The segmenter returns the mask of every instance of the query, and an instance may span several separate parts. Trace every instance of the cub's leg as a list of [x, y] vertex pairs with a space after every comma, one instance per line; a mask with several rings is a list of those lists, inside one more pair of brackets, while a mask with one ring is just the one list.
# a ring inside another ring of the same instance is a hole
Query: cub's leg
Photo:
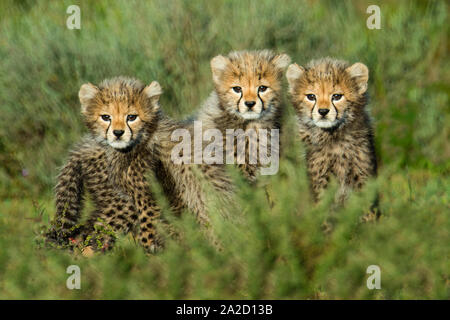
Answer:
[[58, 181], [55, 188], [56, 208], [56, 214], [50, 230], [46, 234], [46, 239], [51, 242], [55, 242], [59, 244], [68, 244], [69, 238], [74, 237], [80, 232], [79, 228], [77, 225], [80, 219], [83, 206], [83, 177], [82, 172], [81, 161], [76, 155], [71, 157], [67, 163], [62, 169], [58, 177]]
[[161, 211], [155, 200], [153, 195], [148, 186], [148, 183], [145, 175], [151, 164], [148, 163], [149, 155], [145, 156], [136, 158], [129, 166], [123, 179], [124, 183], [122, 185], [130, 196], [132, 197], [137, 211], [137, 223], [139, 226], [138, 240], [147, 252], [154, 252], [162, 246], [162, 239], [156, 235], [156, 224], [160, 219]]
[[138, 220], [139, 224], [139, 230], [138, 239], [139, 241], [147, 252], [154, 252], [158, 250], [162, 245], [162, 241], [160, 237], [156, 234], [156, 229], [155, 225], [160, 219], [160, 209], [153, 197], [152, 193], [148, 190], [144, 190], [136, 193], [135, 197], [135, 201], [139, 212]]
[[193, 166], [184, 164], [178, 165], [168, 162], [161, 163], [164, 168], [160, 171], [157, 174], [159, 181], [167, 180], [169, 183], [165, 183], [165, 191], [169, 193], [169, 197], [173, 202], [173, 210], [180, 212], [180, 209], [188, 209], [194, 213], [197, 220], [202, 226], [210, 226], [210, 219], [206, 211], [206, 206], [204, 196], [204, 191], [199, 180], [199, 178], [193, 171]]

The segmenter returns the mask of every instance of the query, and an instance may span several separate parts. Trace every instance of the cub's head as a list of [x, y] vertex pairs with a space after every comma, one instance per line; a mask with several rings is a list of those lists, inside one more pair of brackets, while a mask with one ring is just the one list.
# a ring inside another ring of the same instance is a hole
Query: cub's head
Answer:
[[231, 114], [236, 115], [246, 120], [270, 118], [274, 114], [278, 106], [281, 93], [281, 87], [283, 74], [291, 59], [285, 54], [276, 55], [266, 49], [262, 51], [248, 52], [233, 52], [226, 56], [221, 55], [214, 57], [211, 61], [211, 68], [216, 91], [219, 97], [222, 107]]
[[88, 83], [81, 86], [79, 93], [79, 97], [81, 104], [81, 110], [87, 125], [96, 140], [117, 149], [124, 150], [130, 149], [140, 141], [149, 137], [158, 120], [159, 100], [162, 90], [158, 82], [154, 81], [149, 85], [145, 86], [137, 80], [129, 78], [120, 77], [105, 80], [98, 86]]
[[321, 128], [330, 129], [337, 128], [342, 124], [353, 119], [357, 113], [362, 110], [366, 102], [366, 93], [369, 74], [368, 68], [363, 63], [356, 63], [350, 66], [346, 62], [342, 61], [325, 58], [326, 59], [315, 60], [309, 63], [306, 67], [302, 67], [296, 64], [291, 64], [286, 73], [289, 84], [289, 90], [293, 104], [301, 121], [309, 123]]

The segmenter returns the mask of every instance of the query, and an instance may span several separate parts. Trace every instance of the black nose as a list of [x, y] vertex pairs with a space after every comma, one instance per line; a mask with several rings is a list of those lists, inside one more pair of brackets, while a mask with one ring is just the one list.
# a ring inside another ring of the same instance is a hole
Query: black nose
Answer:
[[318, 111], [320, 115], [325, 116], [327, 113], [328, 115], [329, 109], [319, 109]]
[[124, 130], [113, 130], [113, 134], [117, 137], [119, 138], [120, 137], [124, 134]]
[[256, 103], [255, 101], [246, 101], [245, 104], [249, 109], [252, 109], [253, 107]]

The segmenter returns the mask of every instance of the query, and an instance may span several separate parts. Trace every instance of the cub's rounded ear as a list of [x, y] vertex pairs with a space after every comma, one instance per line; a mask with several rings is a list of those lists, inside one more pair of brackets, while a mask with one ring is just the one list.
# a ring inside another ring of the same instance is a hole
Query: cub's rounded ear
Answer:
[[301, 78], [305, 71], [305, 69], [297, 64], [296, 63], [294, 63], [290, 65], [289, 66], [287, 70], [286, 75], [289, 85], [291, 93], [296, 83], [300, 78]]
[[155, 105], [157, 107], [160, 105], [158, 104], [160, 95], [163, 93], [162, 89], [160, 85], [157, 81], [154, 81], [144, 88], [143, 93], [150, 99], [151, 103]]
[[351, 77], [354, 78], [358, 86], [358, 92], [359, 94], [363, 94], [367, 90], [369, 75], [369, 71], [366, 65], [364, 65], [364, 64], [359, 62], [352, 65], [346, 69], [346, 70]]
[[212, 59], [210, 63], [213, 77], [213, 81], [217, 84], [220, 82], [220, 78], [222, 74], [226, 68], [229, 62], [228, 58], [221, 55], [218, 55]]
[[281, 70], [284, 71], [288, 66], [291, 61], [291, 58], [286, 54], [278, 54], [280, 55], [276, 55], [272, 60], [273, 65], [274, 64], [276, 68]]
[[81, 105], [81, 109], [82, 113], [85, 113], [87, 107], [92, 99], [94, 99], [98, 92], [99, 92], [99, 88], [90, 83], [87, 83], [82, 85], [79, 91], [79, 98]]

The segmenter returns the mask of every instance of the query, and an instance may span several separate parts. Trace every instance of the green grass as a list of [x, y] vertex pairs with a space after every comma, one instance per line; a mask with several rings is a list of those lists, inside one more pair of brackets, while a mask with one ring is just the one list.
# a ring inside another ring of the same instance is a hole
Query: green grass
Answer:
[[[66, 29], [66, 9], [72, 1], [13, 1], [0, 3], [0, 250], [0, 299], [72, 298], [143, 299], [203, 298], [400, 299], [449, 299], [450, 132], [448, 34], [448, 7], [445, 1], [217, 1], [81, 1], [81, 30]], [[222, 219], [217, 210], [212, 210], [214, 224], [224, 248], [221, 252], [210, 247], [190, 214], [172, 221], [181, 231], [183, 241], [170, 241], [163, 252], [148, 258], [130, 236], [122, 237], [113, 252], [88, 259], [62, 251], [42, 249], [39, 243], [41, 228], [54, 213], [52, 190], [59, 167], [63, 164], [68, 150], [86, 131], [81, 121], [77, 94], [81, 84], [119, 75], [135, 76], [148, 83], [156, 78], [165, 90], [160, 103], [169, 115], [180, 119], [192, 114], [212, 89], [209, 61], [213, 56], [233, 50], [269, 48], [288, 53], [296, 63], [303, 64], [313, 58], [332, 56], [368, 65], [370, 72], [369, 92], [371, 112], [375, 121], [376, 144], [380, 165], [379, 176], [360, 193], [353, 196], [344, 209], [331, 213], [333, 187], [321, 205], [313, 206], [310, 201], [302, 146], [296, 138], [292, 107], [288, 104], [282, 136], [283, 150], [278, 175], [262, 178], [257, 187], [250, 187], [237, 178], [238, 196], [243, 212], [230, 212], [232, 219]], [[359, 217], [367, 211], [376, 190], [380, 190], [382, 217], [377, 222], [359, 223]], [[366, 7], [377, 3], [381, 8], [382, 30], [366, 29]], [[65, 269], [73, 263], [81, 267], [81, 290], [67, 290]], [[368, 290], [366, 269], [370, 264], [381, 267], [381, 290]], [[332, 224], [332, 232], [323, 233], [325, 220]], [[273, 200], [273, 208], [267, 199], [267, 192]]]

